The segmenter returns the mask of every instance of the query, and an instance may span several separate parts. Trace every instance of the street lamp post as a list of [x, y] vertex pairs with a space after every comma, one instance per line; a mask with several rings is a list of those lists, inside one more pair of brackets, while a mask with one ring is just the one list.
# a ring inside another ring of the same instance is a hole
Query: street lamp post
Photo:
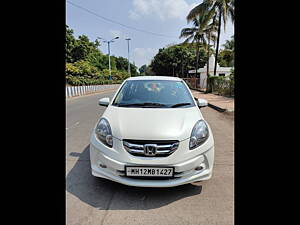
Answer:
[[108, 49], [109, 63], [109, 80], [112, 80], [111, 71], [110, 56], [110, 43], [113, 42], [114, 42], [114, 40], [119, 38], [120, 37], [116, 37], [109, 41], [106, 40], [100, 37], [98, 37], [98, 39], [102, 39], [103, 41], [104, 42], [108, 44]]
[[132, 39], [129, 38], [124, 39], [127, 40], [128, 46], [128, 73], [131, 77], [130, 67], [129, 54], [129, 41]]
[[107, 40], [108, 48], [109, 62], [109, 80], [112, 80], [111, 71], [110, 57], [110, 42], [108, 41]]

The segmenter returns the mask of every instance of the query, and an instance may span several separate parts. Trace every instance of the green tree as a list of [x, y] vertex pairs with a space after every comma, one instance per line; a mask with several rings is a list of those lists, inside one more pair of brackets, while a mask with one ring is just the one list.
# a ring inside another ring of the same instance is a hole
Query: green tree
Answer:
[[200, 45], [201, 43], [203, 47], [206, 43], [206, 42], [203, 30], [203, 26], [207, 25], [205, 24], [206, 22], [204, 17], [199, 17], [199, 15], [196, 19], [195, 17], [193, 21], [194, 26], [190, 28], [183, 28], [181, 31], [180, 38], [185, 37], [186, 37], [184, 43], [188, 43], [190, 41], [193, 43], [195, 43], [196, 49], [196, 77], [197, 75], [197, 71], [199, 67], [198, 65], [199, 61], [199, 53]]
[[105, 69], [108, 68], [108, 56], [107, 56], [103, 54], [99, 51], [96, 51], [89, 54], [86, 59], [90, 64], [96, 67], [100, 71]]
[[71, 63], [69, 62], [73, 62], [72, 55], [71, 53], [74, 47], [76, 40], [73, 35], [74, 31], [72, 29], [71, 30], [67, 24], [66, 27], [66, 43], [65, 47], [66, 57], [66, 62]]
[[[108, 55], [104, 55], [98, 48], [100, 44], [98, 40], [94, 42], [90, 41], [86, 35], [80, 35], [76, 40], [73, 30], [66, 25], [66, 46], [65, 44], [66, 52], [66, 82], [72, 85], [102, 84], [105, 83], [118, 82], [129, 77], [127, 70], [128, 63], [126, 58], [120, 57], [111, 56], [111, 65], [113, 80], [108, 82], [108, 73], [109, 75], [108, 66]], [[130, 64], [131, 71], [131, 75], [135, 76], [138, 74], [136, 65]]]
[[[211, 52], [210, 50], [211, 48], [210, 43], [211, 39], [215, 44], [216, 37], [215, 32], [217, 31], [217, 27], [219, 22], [216, 20], [216, 16], [213, 16], [212, 22], [204, 29], [204, 31], [208, 40], [207, 49], [207, 77], [208, 79], [210, 75], [209, 72], [209, 57], [211, 56]], [[209, 82], [208, 84], [207, 82], [207, 86], [210, 86]], [[205, 80], [208, 81], [209, 81], [209, 79]]]
[[234, 51], [234, 35], [233, 37], [232, 35], [230, 40], [226, 40], [225, 44], [223, 44], [224, 49], [230, 50]]
[[72, 56], [74, 62], [81, 60], [86, 60], [89, 55], [98, 51], [100, 51], [96, 48], [99, 46], [99, 41], [98, 43], [97, 39], [95, 43], [89, 41], [88, 37], [86, 35], [83, 35], [79, 36], [78, 40], [76, 40], [74, 47], [71, 52]]
[[119, 56], [121, 57], [117, 57], [115, 58], [116, 62], [116, 68], [119, 70], [127, 71], [128, 69], [128, 60], [126, 58]]
[[[154, 57], [150, 65], [151, 69], [156, 75], [163, 76], [173, 76], [173, 69], [174, 71], [174, 76], [184, 77], [188, 74], [188, 70], [195, 68], [196, 64], [196, 53], [195, 55], [196, 47], [191, 44], [178, 44], [180, 45], [175, 45], [160, 49], [158, 53]], [[204, 66], [206, 58], [206, 52], [204, 48], [200, 46], [199, 53], [199, 66], [202, 67]]]
[[233, 67], [234, 63], [234, 55], [232, 51], [227, 49], [222, 49], [224, 50], [221, 50], [219, 55], [218, 62], [220, 66], [227, 67]]
[[139, 75], [137, 66], [135, 66], [135, 65], [130, 63], [130, 69], [131, 75], [132, 77], [137, 76]]
[[89, 78], [100, 78], [100, 71], [95, 67], [91, 65], [88, 61], [81, 60], [74, 63], [72, 64], [79, 69], [80, 73], [80, 75]]
[[198, 65], [199, 59], [199, 55], [200, 41], [201, 39], [204, 43], [204, 39], [203, 34], [200, 34], [199, 31], [199, 22], [195, 17], [194, 22], [194, 27], [188, 28], [183, 28], [181, 31], [180, 38], [184, 37], [186, 38], [184, 42], [182, 43], [187, 43], [191, 41], [192, 43], [196, 42], [196, 69], [196, 77], [197, 75]]
[[149, 66], [147, 66], [145, 73], [146, 76], [155, 76], [156, 75], [154, 71], [152, 69], [151, 65]]
[[209, 12], [213, 12], [216, 16], [218, 19], [218, 31], [217, 40], [216, 53], [216, 57], [214, 71], [214, 75], [216, 75], [216, 67], [218, 59], [220, 37], [221, 25], [223, 19], [224, 31], [225, 31], [226, 24], [228, 17], [230, 17], [233, 23], [234, 19], [234, 0], [204, 0], [203, 2], [192, 9], [189, 13], [186, 20], [190, 21], [197, 17], [197, 16], [205, 14]]
[[140, 75], [144, 76], [146, 72], [147, 66], [145, 63], [144, 65], [142, 65], [139, 69]]
[[[121, 57], [113, 57], [115, 58], [116, 68], [118, 70], [124, 71], [128, 72], [128, 59], [125, 58], [120, 56]], [[134, 64], [130, 63], [130, 70], [131, 76], [136, 76], [138, 75], [137, 68]]]
[[210, 47], [210, 39], [214, 40], [215, 38], [215, 34], [217, 21], [213, 17], [213, 12], [209, 11], [205, 11], [202, 15], [198, 15], [192, 20], [193, 22], [193, 27], [189, 28], [185, 28], [181, 30], [181, 34], [179, 38], [186, 37], [186, 39], [184, 43], [191, 41], [192, 43], [196, 42], [196, 77], [197, 75], [199, 56], [199, 47], [200, 47], [199, 43], [201, 43], [203, 47], [204, 46], [205, 46], [207, 53], [207, 65], [209, 65]]
[[218, 62], [220, 66], [229, 67], [233, 67], [234, 65], [234, 40], [233, 35], [230, 40], [226, 40], [225, 44], [223, 44], [224, 49], [220, 50], [219, 58]]

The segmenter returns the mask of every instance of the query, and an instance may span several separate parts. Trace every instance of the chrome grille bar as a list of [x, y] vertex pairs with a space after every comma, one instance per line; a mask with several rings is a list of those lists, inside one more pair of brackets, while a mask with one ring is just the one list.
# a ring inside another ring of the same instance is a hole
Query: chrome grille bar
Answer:
[[[160, 143], [156, 141], [147, 141], [143, 142], [139, 140], [138, 142], [142, 144], [131, 143], [133, 142], [137, 142], [134, 140], [123, 140], [123, 145], [124, 147], [130, 154], [138, 156], [146, 156], [144, 153], [144, 144], [154, 144], [156, 147], [156, 154], [155, 156], [161, 157], [163, 156], [167, 156], [171, 154], [178, 148], [179, 144], [179, 142], [177, 141], [164, 141], [164, 143]], [[169, 143], [169, 144], [166, 143], [170, 142]]]

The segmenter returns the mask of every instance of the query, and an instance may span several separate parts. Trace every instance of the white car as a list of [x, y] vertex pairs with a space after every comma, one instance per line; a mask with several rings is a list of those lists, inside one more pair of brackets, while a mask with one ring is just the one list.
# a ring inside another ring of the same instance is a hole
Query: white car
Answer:
[[214, 161], [214, 140], [210, 127], [203, 117], [199, 108], [207, 106], [207, 101], [203, 99], [195, 99], [185, 82], [181, 79], [173, 77], [153, 76], [131, 77], [124, 81], [114, 96], [111, 102], [109, 98], [103, 98], [99, 100], [99, 105], [108, 107], [97, 123], [92, 133], [90, 143], [90, 158], [92, 175], [107, 179], [127, 185], [145, 187], [170, 187], [211, 179]]

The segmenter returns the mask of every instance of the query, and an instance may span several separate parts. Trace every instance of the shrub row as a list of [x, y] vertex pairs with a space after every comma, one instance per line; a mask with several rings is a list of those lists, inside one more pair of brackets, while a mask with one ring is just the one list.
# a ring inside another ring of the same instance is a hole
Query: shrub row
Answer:
[[209, 81], [211, 86], [212, 92], [215, 92], [223, 96], [234, 96], [234, 77], [232, 73], [231, 75], [227, 77], [219, 76], [213, 76], [209, 77]]
[[109, 70], [107, 69], [100, 71], [94, 66], [90, 64], [86, 61], [81, 60], [74, 63], [66, 63], [66, 83], [70, 85], [78, 86], [85, 85], [90, 85], [111, 84], [118, 84], [129, 77], [129, 74], [125, 71], [111, 70], [112, 80], [109, 80]]
[[68, 75], [66, 77], [66, 81], [67, 85], [76, 86], [93, 85], [113, 84], [118, 84], [122, 83], [123, 80], [112, 80], [94, 79], [88, 78], [77, 76], [79, 77]]

